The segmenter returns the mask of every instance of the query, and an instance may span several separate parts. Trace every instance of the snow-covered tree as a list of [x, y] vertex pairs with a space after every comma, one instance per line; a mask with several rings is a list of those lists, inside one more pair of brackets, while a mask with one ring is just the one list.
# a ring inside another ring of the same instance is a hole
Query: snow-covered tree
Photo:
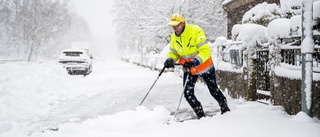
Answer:
[[202, 0], [198, 1], [192, 0], [177, 1], [167, 0], [118, 0], [114, 2], [113, 10], [115, 17], [114, 23], [118, 37], [118, 46], [122, 49], [139, 49], [134, 48], [138, 43], [150, 50], [162, 50], [164, 46], [169, 43], [169, 36], [172, 32], [172, 28], [165, 25], [169, 22], [170, 16], [174, 13], [179, 13], [184, 15], [187, 23], [193, 23], [202, 26], [207, 35], [208, 40], [213, 40], [217, 37], [226, 34], [226, 15], [221, 6], [222, 0], [213, 1], [207, 0]]
[[154, 46], [159, 46], [158, 43], [166, 43], [169, 41], [168, 36], [170, 33], [170, 28], [166, 26], [169, 16], [172, 12], [172, 6], [175, 1], [165, 0], [158, 1], [152, 0], [116, 0], [113, 9], [113, 11], [116, 16], [114, 21], [117, 34], [120, 42], [118, 43], [121, 49], [128, 47], [135, 47], [137, 43], [141, 42], [145, 45]]
[[227, 26], [226, 22], [227, 22], [226, 12], [223, 10], [222, 5], [222, 0], [210, 1], [212, 0], [185, 0], [183, 4], [182, 5], [182, 9], [181, 13], [184, 14], [187, 21], [187, 23], [196, 24], [202, 27], [206, 33], [207, 39], [210, 41], [214, 41], [217, 37], [222, 36], [226, 36], [227, 32], [226, 33]]
[[[5, 46], [10, 46], [12, 45], [18, 49], [18, 54], [24, 59], [30, 61], [32, 56], [41, 55], [41, 52], [48, 47], [46, 47], [48, 42], [58, 37], [67, 31], [70, 25], [71, 18], [68, 9], [68, 4], [66, 0], [4, 0], [0, 0], [0, 3], [4, 3], [2, 9], [7, 11], [6, 14], [0, 16], [3, 18], [4, 15], [5, 20], [1, 25], [5, 25], [5, 30], [2, 34], [6, 35], [5, 37], [1, 37], [1, 39], [6, 41]], [[13, 48], [5, 48], [9, 50]]]

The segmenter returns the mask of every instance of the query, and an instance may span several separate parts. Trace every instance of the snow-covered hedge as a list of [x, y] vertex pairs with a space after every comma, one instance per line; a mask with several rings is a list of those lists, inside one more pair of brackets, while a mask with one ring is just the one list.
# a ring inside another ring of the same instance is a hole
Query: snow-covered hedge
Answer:
[[270, 23], [269, 22], [273, 20], [281, 17], [281, 11], [278, 5], [276, 4], [268, 4], [267, 2], [263, 2], [263, 3], [257, 5], [245, 13], [243, 17], [242, 22], [243, 24], [248, 23], [260, 24], [261, 25], [266, 26]]

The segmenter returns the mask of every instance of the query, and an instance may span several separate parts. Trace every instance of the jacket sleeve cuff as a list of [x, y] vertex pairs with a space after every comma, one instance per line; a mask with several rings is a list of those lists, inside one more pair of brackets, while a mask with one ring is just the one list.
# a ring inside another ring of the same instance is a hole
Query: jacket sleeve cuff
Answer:
[[192, 59], [192, 61], [194, 66], [198, 66], [200, 63], [200, 61], [196, 58]]

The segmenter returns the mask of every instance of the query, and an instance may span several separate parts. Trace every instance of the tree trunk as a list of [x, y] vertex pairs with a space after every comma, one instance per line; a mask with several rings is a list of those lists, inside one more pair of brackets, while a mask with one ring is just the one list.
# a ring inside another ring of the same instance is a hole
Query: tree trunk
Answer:
[[31, 61], [31, 57], [33, 52], [34, 45], [34, 41], [31, 41], [29, 46], [29, 50], [27, 51], [29, 51], [27, 55], [27, 61], [30, 62]]

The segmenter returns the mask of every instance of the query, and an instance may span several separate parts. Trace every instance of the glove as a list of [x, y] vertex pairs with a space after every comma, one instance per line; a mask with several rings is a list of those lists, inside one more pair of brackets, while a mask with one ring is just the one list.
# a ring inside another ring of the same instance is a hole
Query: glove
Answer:
[[194, 66], [194, 65], [192, 61], [187, 61], [189, 62], [185, 62], [183, 65], [183, 67], [189, 69]]
[[194, 58], [190, 61], [184, 62], [186, 63], [182, 66], [185, 68], [189, 69], [195, 66], [198, 66], [200, 63], [198, 59], [196, 58]]
[[166, 61], [164, 63], [164, 67], [169, 68], [174, 68], [174, 60], [170, 58], [166, 59]]

